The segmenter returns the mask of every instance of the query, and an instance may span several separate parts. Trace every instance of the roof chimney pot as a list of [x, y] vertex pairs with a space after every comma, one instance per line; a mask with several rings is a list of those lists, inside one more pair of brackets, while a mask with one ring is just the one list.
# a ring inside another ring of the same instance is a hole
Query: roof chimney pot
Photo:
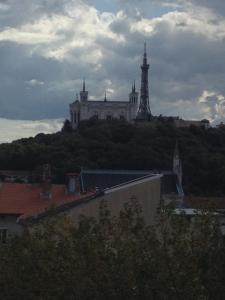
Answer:
[[67, 178], [67, 193], [70, 194], [76, 194], [80, 193], [81, 189], [80, 184], [80, 174], [78, 173], [68, 173], [66, 174]]

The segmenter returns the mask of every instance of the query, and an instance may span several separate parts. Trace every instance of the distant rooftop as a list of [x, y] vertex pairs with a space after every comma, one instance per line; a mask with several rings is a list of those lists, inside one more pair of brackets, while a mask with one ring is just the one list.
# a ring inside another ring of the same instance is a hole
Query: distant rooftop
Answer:
[[66, 194], [66, 189], [65, 185], [57, 185], [53, 184], [51, 187], [51, 197], [48, 199], [44, 199], [40, 196], [42, 189], [39, 184], [31, 184], [9, 183], [2, 183], [0, 187], [0, 214], [9, 214], [29, 216], [35, 214], [44, 212], [51, 208], [60, 206], [71, 202], [80, 200], [89, 196], [94, 195], [94, 193], [90, 192], [83, 195], [77, 194]]
[[145, 177], [149, 175], [154, 176], [157, 174], [162, 174], [163, 176], [161, 182], [161, 192], [164, 194], [177, 193], [177, 175], [171, 171], [167, 171], [147, 170], [102, 170], [99, 169], [95, 170], [81, 170], [81, 182], [82, 190], [87, 191], [95, 189], [103, 190], [109, 188], [131, 181]]

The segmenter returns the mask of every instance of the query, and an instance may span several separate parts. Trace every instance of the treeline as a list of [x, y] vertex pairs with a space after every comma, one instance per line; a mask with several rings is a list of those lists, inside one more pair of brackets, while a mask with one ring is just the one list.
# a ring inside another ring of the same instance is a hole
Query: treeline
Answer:
[[51, 164], [55, 182], [63, 182], [65, 173], [71, 171], [78, 171], [82, 168], [138, 169], [153, 170], [172, 170], [172, 165], [173, 153], [176, 141], [178, 141], [182, 160], [183, 170], [183, 180], [184, 190], [186, 194], [206, 195], [213, 195], [220, 196], [225, 195], [225, 128], [211, 128], [207, 129], [194, 127], [186, 128], [175, 128], [171, 122], [156, 122], [145, 124], [129, 124], [124, 121], [113, 120], [107, 121], [90, 120], [81, 123], [78, 130], [72, 132], [67, 122], [62, 131], [54, 134], [38, 134], [37, 137], [18, 140], [8, 144], [0, 144], [0, 169], [32, 170], [45, 163]]
[[26, 228], [23, 236], [0, 248], [0, 279], [1, 299], [8, 300], [26, 299], [41, 300], [62, 299], [99, 300], [103, 299], [114, 300], [132, 300], [171, 299], [175, 300], [206, 299], [224, 299], [225, 287], [224, 283], [225, 279], [225, 242], [213, 217], [208, 214], [196, 216], [190, 223], [184, 215], [177, 216], [166, 213], [160, 215], [155, 227], [149, 227], [143, 222], [141, 211], [137, 203], [133, 202], [126, 205], [118, 217], [111, 217], [104, 205], [100, 211], [100, 217], [98, 221], [83, 217], [76, 228], [69, 218], [61, 219], [55, 218], [47, 220], [42, 226]]

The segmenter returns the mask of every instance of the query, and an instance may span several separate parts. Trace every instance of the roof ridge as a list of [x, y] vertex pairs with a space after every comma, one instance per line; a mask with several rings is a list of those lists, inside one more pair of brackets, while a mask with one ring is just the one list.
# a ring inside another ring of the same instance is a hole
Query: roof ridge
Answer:
[[82, 169], [81, 173], [86, 174], [84, 173], [99, 174], [117, 174], [149, 174], [153, 173], [154, 170], [126, 170], [120, 169], [122, 170], [106, 169]]

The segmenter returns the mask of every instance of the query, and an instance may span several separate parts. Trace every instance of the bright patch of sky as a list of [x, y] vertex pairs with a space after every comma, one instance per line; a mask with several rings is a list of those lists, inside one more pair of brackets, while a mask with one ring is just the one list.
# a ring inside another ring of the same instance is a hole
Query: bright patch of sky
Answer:
[[13, 141], [21, 138], [32, 137], [40, 133], [46, 133], [44, 134], [53, 133], [61, 130], [63, 123], [63, 119], [38, 120], [34, 121], [16, 120], [12, 120], [1, 118], [0, 119], [0, 129], [1, 127], [0, 136], [0, 143], [5, 143]]
[[90, 1], [90, 4], [96, 7], [96, 9], [100, 11], [101, 12], [116, 12], [118, 8], [117, 5], [116, 1], [114, 0], [97, 0], [93, 1]]
[[[150, 17], [148, 18], [156, 17], [160, 16], [173, 10], [169, 5], [163, 5], [159, 3], [153, 3], [148, 0], [98, 0], [90, 1], [90, 4], [94, 6], [95, 8], [101, 12], [113, 12], [115, 13], [125, 6], [129, 9], [129, 6], [131, 10], [136, 8], [139, 9], [144, 13], [145, 17]], [[135, 6], [133, 5], [136, 4]]]

